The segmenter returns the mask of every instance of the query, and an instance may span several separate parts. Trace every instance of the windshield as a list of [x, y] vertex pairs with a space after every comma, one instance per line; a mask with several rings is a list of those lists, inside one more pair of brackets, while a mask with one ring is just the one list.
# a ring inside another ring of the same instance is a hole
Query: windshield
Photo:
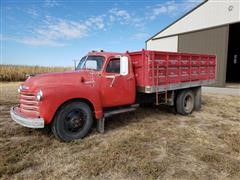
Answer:
[[99, 71], [101, 70], [104, 60], [104, 57], [100, 56], [84, 56], [80, 61], [76, 69], [77, 70], [85, 69], [89, 69]]

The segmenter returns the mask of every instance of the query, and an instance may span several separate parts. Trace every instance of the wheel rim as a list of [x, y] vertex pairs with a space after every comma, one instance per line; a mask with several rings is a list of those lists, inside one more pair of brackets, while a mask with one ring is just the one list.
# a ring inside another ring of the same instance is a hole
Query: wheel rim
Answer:
[[184, 108], [185, 112], [190, 113], [192, 111], [193, 107], [193, 97], [191, 95], [187, 95], [184, 99]]
[[69, 133], [71, 134], [75, 134], [80, 132], [83, 129], [86, 122], [87, 118], [86, 114], [81, 110], [79, 109], [73, 109], [73, 110], [69, 112], [66, 116], [64, 120], [64, 130]]

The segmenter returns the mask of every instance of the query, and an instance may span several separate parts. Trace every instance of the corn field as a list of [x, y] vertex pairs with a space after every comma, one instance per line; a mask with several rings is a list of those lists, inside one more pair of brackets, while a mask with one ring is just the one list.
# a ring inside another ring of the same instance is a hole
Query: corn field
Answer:
[[28, 75], [33, 75], [45, 73], [52, 72], [62, 72], [67, 70], [71, 70], [71, 67], [52, 67], [34, 66], [16, 65], [0, 65], [0, 81], [3, 82], [18, 81], [22, 81], [26, 80]]

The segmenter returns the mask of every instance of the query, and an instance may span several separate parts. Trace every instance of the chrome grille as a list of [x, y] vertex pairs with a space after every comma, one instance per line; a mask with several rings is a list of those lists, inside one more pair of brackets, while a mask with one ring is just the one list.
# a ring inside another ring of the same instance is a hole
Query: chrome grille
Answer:
[[36, 97], [33, 93], [29, 93], [27, 92], [21, 91], [20, 94], [20, 111], [24, 113], [30, 113], [32, 115], [39, 116], [39, 112], [38, 101], [37, 102]]

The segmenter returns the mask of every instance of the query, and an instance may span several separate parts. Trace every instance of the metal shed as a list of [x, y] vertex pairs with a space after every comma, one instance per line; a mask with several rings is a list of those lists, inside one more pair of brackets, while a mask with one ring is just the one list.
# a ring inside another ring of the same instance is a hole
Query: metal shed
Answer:
[[146, 42], [146, 49], [151, 50], [194, 53], [213, 54], [217, 54], [217, 80], [215, 86], [225, 86], [226, 82], [240, 83], [240, 18], [240, 0], [207, 0], [200, 4], [189, 12], [150, 38]]

